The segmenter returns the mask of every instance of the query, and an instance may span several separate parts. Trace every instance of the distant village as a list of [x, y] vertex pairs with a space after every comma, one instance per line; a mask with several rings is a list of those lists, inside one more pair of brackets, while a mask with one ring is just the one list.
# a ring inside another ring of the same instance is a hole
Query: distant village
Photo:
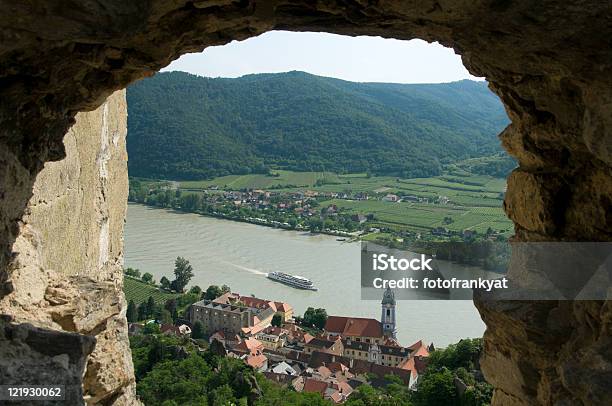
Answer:
[[[314, 392], [337, 404], [343, 403], [360, 384], [383, 385], [387, 376], [394, 375], [414, 391], [420, 374], [424, 373], [429, 354], [433, 349], [433, 344], [426, 345], [422, 340], [405, 347], [397, 341], [396, 320], [396, 302], [393, 292], [387, 288], [381, 302], [381, 319], [329, 315], [322, 330], [301, 327], [296, 321], [293, 307], [288, 303], [241, 295], [233, 292], [227, 292], [212, 300], [201, 300], [192, 304], [187, 310], [184, 323], [162, 324], [160, 330], [162, 334], [188, 336], [197, 328], [202, 330], [211, 350], [218, 355], [239, 359], [278, 384], [291, 387], [298, 392]], [[130, 323], [129, 334], [139, 334], [144, 327], [140, 324]]]
[[[393, 203], [408, 202], [441, 205], [449, 205], [454, 203], [445, 195], [430, 198], [413, 195], [399, 195], [387, 192], [391, 189], [383, 186], [370, 194], [366, 192], [323, 192], [307, 190], [289, 192], [289, 191], [255, 189], [233, 190], [222, 190], [216, 185], [203, 189], [185, 190], [175, 189], [171, 185], [148, 189], [130, 190], [130, 201], [156, 206], [167, 207], [204, 214], [211, 216], [279, 228], [320, 232], [347, 238], [358, 238], [361, 234], [381, 232], [381, 227], [377, 221], [375, 213], [365, 212], [361, 213], [349, 212], [328, 201], [335, 199], [359, 201], [377, 200]], [[431, 229], [428, 233], [430, 237], [449, 237], [456, 236], [468, 239], [473, 238], [477, 233], [470, 229], [458, 231], [442, 226]], [[427, 238], [427, 234], [403, 231], [396, 237]], [[500, 232], [490, 229], [486, 234], [486, 238], [495, 240]], [[444, 222], [452, 222], [452, 218], [445, 218]]]

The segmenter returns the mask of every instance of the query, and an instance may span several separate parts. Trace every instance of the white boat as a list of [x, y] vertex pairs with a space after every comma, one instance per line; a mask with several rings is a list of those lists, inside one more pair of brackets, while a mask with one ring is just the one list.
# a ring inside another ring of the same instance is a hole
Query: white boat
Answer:
[[300, 276], [292, 275], [281, 272], [271, 272], [267, 274], [268, 278], [281, 283], [297, 288], [301, 289], [317, 291], [317, 289], [309, 279]]

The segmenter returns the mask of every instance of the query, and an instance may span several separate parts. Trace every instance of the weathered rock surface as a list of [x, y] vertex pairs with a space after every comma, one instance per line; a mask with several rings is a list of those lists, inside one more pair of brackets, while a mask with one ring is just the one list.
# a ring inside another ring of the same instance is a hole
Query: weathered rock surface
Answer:
[[[92, 351], [96, 341], [94, 337], [60, 331], [40, 329], [28, 324], [21, 324], [17, 325], [6, 321], [0, 321], [0, 381], [4, 385], [22, 385], [26, 383], [32, 385], [64, 385], [65, 391], [65, 400], [46, 403], [55, 405], [70, 404], [77, 405], [83, 403], [82, 377], [85, 369], [87, 357]], [[40, 404], [40, 401], [33, 401], [29, 404]]]
[[[80, 337], [73, 346], [58, 346], [58, 354], [80, 358], [72, 364], [65, 365], [72, 375], [77, 377], [81, 403], [83, 398], [91, 404], [97, 404], [112, 400], [118, 404], [123, 396], [129, 405], [134, 395], [134, 384], [125, 316], [125, 300], [122, 293], [123, 227], [126, 210], [127, 186], [127, 158], [125, 145], [127, 109], [124, 91], [119, 91], [108, 98], [103, 105], [93, 112], [79, 114], [74, 125], [64, 137], [66, 157], [59, 162], [48, 162], [38, 176], [33, 186], [33, 194], [19, 225], [19, 233], [13, 246], [14, 258], [8, 271], [6, 279], [11, 291], [0, 300], [0, 313], [10, 316], [16, 331], [21, 331], [23, 323], [30, 323], [41, 328], [29, 333], [32, 338], [39, 330], [58, 341], [65, 337]], [[53, 372], [47, 364], [41, 364], [39, 380]], [[27, 379], [32, 379], [37, 369], [29, 365]], [[21, 344], [21, 353], [26, 355], [27, 341]], [[81, 341], [89, 343], [86, 352], [79, 346]], [[38, 353], [42, 349], [33, 347], [32, 351]], [[34, 360], [36, 355], [27, 355]]]
[[[66, 231], [37, 229], [23, 219], [35, 178], [45, 161], [62, 159], [66, 155], [62, 141], [77, 112], [97, 109], [112, 92], [160, 69], [181, 54], [253, 36], [271, 29], [324, 31], [353, 35], [378, 35], [403, 39], [420, 38], [453, 47], [473, 74], [485, 77], [506, 106], [512, 123], [501, 135], [502, 144], [519, 160], [520, 168], [511, 174], [505, 207], [516, 228], [516, 239], [526, 241], [568, 240], [583, 241], [611, 241], [612, 235], [612, 101], [611, 2], [592, 0], [579, 1], [433, 0], [410, 2], [396, 0], [364, 1], [244, 0], [186, 1], [153, 0], [73, 2], [32, 0], [1, 3], [0, 24], [0, 296], [4, 296], [2, 311], [23, 321], [33, 319], [52, 328], [90, 328], [74, 310], [55, 317], [45, 311], [36, 314], [41, 302], [63, 297], [61, 292], [40, 290], [38, 286], [53, 286], [58, 278], [76, 290], [82, 275], [97, 283], [113, 283], [118, 290], [122, 277], [109, 270], [92, 272], [94, 263], [112, 262], [116, 252], [102, 259], [96, 247], [106, 243], [102, 239], [93, 244], [81, 244], [79, 226]], [[608, 303], [495, 303], [483, 299], [476, 302], [488, 327], [483, 371], [496, 388], [494, 404], [599, 404], [610, 398], [610, 320], [612, 313]], [[46, 243], [83, 249], [87, 259], [65, 258], [66, 266], [54, 269], [63, 257], [40, 259]], [[93, 230], [92, 219], [102, 231], [105, 217], [99, 210], [82, 206], [84, 230]], [[88, 367], [86, 382], [92, 393], [104, 393], [113, 381], [100, 378], [97, 388]], [[97, 159], [83, 159], [82, 169], [100, 167]], [[49, 188], [45, 202], [67, 193]], [[66, 184], [76, 172], [68, 170], [56, 187]], [[91, 371], [105, 370], [99, 354]], [[101, 332], [109, 344], [125, 334], [108, 335]], [[111, 199], [125, 192], [108, 192], [104, 198]], [[122, 331], [123, 317], [117, 316], [117, 331]], [[122, 180], [107, 178], [107, 188]], [[121, 250], [110, 238], [108, 248]], [[114, 235], [113, 222], [109, 220], [110, 237]]]

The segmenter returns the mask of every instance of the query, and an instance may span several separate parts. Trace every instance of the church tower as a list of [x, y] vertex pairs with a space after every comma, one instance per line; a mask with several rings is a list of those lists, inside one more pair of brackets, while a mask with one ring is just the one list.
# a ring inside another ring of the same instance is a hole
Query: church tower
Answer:
[[396, 303], [393, 291], [388, 287], [383, 294], [382, 305], [382, 309], [381, 322], [383, 329], [383, 334], [387, 337], [396, 338]]

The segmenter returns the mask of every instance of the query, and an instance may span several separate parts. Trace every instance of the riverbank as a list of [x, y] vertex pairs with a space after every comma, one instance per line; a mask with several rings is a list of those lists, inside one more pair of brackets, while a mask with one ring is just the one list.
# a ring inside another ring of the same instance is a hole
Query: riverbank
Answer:
[[[180, 207], [165, 208], [147, 204], [131, 202], [135, 204], [139, 204], [156, 209], [162, 209], [184, 213], [189, 213], [201, 216], [261, 226], [288, 231], [301, 232], [306, 232], [314, 235], [318, 234], [339, 237], [337, 241], [346, 242], [358, 242], [364, 240], [375, 243], [383, 247], [413, 251], [435, 256], [462, 264], [473, 266], [479, 266], [488, 271], [492, 271], [505, 274], [509, 257], [509, 247], [504, 240], [495, 243], [488, 239], [467, 239], [462, 242], [451, 242], [446, 238], [438, 239], [434, 238], [428, 239], [412, 239], [396, 238], [392, 235], [374, 228], [368, 232], [358, 231], [352, 233], [336, 230], [330, 230], [322, 228], [315, 231], [304, 227], [299, 224], [293, 227], [287, 223], [261, 218], [235, 216], [216, 212], [184, 210]], [[450, 248], [454, 251], [454, 255], [449, 255]]]
[[359, 241], [359, 235], [352, 233], [336, 230], [323, 230], [313, 231], [303, 227], [297, 227], [293, 228], [289, 225], [285, 225], [277, 221], [270, 221], [265, 219], [249, 217], [239, 217], [231, 216], [221, 213], [185, 210], [179, 207], [161, 207], [144, 203], [130, 201], [129, 203], [132, 204], [140, 205], [154, 209], [158, 209], [171, 211], [171, 212], [195, 214], [200, 216], [251, 224], [261, 226], [289, 231], [306, 232], [313, 234], [318, 234], [334, 236], [338, 237], [349, 238], [351, 242]]
[[[297, 314], [302, 314], [310, 306], [326, 308], [333, 315], [380, 318], [380, 299], [363, 300], [361, 295], [360, 276], [360, 244], [336, 241], [334, 236], [278, 229], [171, 210], [161, 210], [130, 202], [125, 227], [125, 267], [139, 268], [143, 272], [150, 272], [157, 281], [173, 273], [175, 257], [181, 256], [189, 260], [195, 270], [190, 285], [208, 286], [212, 284], [227, 285], [244, 295], [254, 295], [258, 297], [273, 297], [292, 304]], [[443, 346], [467, 337], [481, 337], [485, 328], [472, 301], [454, 300], [450, 301], [436, 300], [403, 300], [398, 302], [398, 331], [401, 342], [413, 342], [422, 338]], [[265, 273], [277, 271], [301, 275], [311, 280], [320, 289], [316, 292], [299, 290], [267, 280]]]

